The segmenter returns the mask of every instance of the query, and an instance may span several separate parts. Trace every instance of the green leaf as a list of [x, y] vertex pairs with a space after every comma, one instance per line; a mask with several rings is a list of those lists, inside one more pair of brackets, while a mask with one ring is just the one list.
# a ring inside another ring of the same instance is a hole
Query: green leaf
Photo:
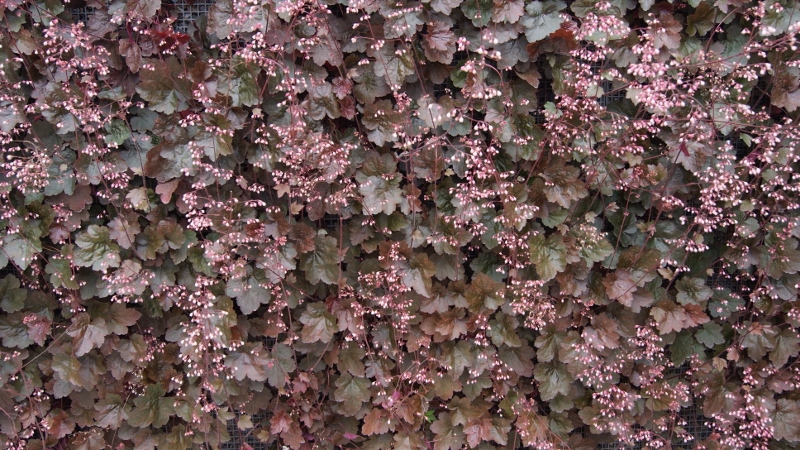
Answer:
[[25, 315], [22, 311], [10, 314], [0, 315], [0, 338], [2, 338], [2, 345], [9, 348], [13, 347], [20, 348], [26, 348], [35, 342], [30, 337], [28, 328], [23, 322]]
[[401, 46], [396, 47], [391, 43], [386, 43], [375, 56], [374, 71], [378, 77], [385, 77], [387, 83], [390, 89], [394, 91], [399, 90], [407, 78], [415, 73], [415, 69], [412, 55], [405, 47]]
[[522, 18], [520, 22], [525, 28], [525, 35], [529, 43], [537, 42], [545, 39], [552, 33], [559, 29], [563, 20], [560, 16], [560, 11], [566, 8], [566, 4], [561, 1], [555, 1], [549, 0], [544, 2], [535, 0], [527, 4], [525, 9], [526, 13]]
[[569, 394], [571, 384], [573, 380], [563, 363], [557, 361], [537, 364], [534, 370], [534, 377], [539, 383], [539, 392], [542, 400], [547, 401], [554, 399], [558, 394], [567, 395]]
[[315, 86], [309, 87], [309, 117], [315, 120], [321, 120], [327, 117], [335, 119], [341, 116], [341, 112], [339, 106], [339, 102], [334, 94], [332, 85], [326, 82]]
[[104, 316], [105, 321], [108, 331], [111, 333], [119, 335], [124, 335], [128, 333], [128, 327], [134, 326], [141, 317], [141, 313], [135, 309], [127, 308], [124, 304], [118, 303], [114, 303], [108, 308], [108, 312]]
[[398, 175], [388, 179], [386, 177], [374, 176], [365, 177], [359, 173], [356, 177], [359, 183], [359, 192], [362, 196], [363, 213], [372, 215], [377, 214], [382, 212], [388, 215], [393, 213], [403, 200], [403, 190], [398, 187], [402, 177]]
[[242, 313], [246, 315], [251, 314], [257, 310], [263, 304], [268, 304], [271, 298], [270, 291], [264, 288], [255, 277], [251, 276], [246, 278], [246, 283], [244, 278], [236, 278], [229, 280], [226, 286], [226, 295], [235, 299]]
[[340, 350], [337, 366], [342, 373], [347, 372], [356, 377], [365, 377], [365, 366], [362, 360], [366, 355], [366, 352], [358, 345], [351, 343]]
[[573, 208], [575, 202], [587, 196], [589, 191], [585, 188], [585, 183], [579, 180], [580, 170], [576, 167], [559, 163], [549, 165], [545, 171], [541, 175], [546, 181], [545, 194], [548, 201], [558, 204], [564, 208], [569, 209]]
[[[381, 62], [375, 61], [360, 68], [358, 74], [354, 78], [357, 84], [353, 87], [353, 92], [357, 100], [363, 104], [368, 108], [375, 104], [376, 98], [382, 97], [390, 93], [391, 91], [383, 75], [377, 75], [375, 67]], [[366, 120], [373, 117], [365, 112], [363, 119]]]
[[91, 267], [96, 271], [104, 271], [111, 267], [119, 267], [121, 261], [119, 253], [119, 246], [111, 241], [108, 227], [94, 225], [90, 225], [86, 231], [79, 233], [75, 240], [78, 248], [74, 253], [74, 261], [76, 265], [84, 267]]
[[524, 13], [524, 0], [495, 0], [492, 13], [492, 21], [497, 23], [506, 22], [512, 24], [518, 22]]
[[747, 349], [748, 355], [755, 361], [761, 360], [767, 353], [775, 348], [776, 338], [778, 331], [772, 325], [757, 323], [752, 323], [746, 330], [741, 344], [743, 348]]
[[131, 131], [127, 124], [123, 121], [118, 119], [114, 119], [105, 124], [105, 131], [109, 134], [106, 134], [104, 139], [107, 144], [112, 144], [116, 146], [120, 146], [128, 139], [132, 136]]
[[694, 343], [695, 344], [694, 339], [690, 333], [682, 332], [678, 334], [670, 347], [671, 352], [670, 357], [672, 362], [676, 367], [681, 365], [688, 357], [695, 353]]
[[53, 286], [76, 290], [80, 288], [70, 263], [68, 259], [54, 256], [50, 258], [44, 272], [50, 275], [49, 279]]
[[140, 428], [144, 428], [149, 427], [158, 428], [167, 424], [174, 409], [173, 407], [174, 399], [168, 398], [162, 398], [166, 391], [159, 385], [148, 385], [144, 394], [134, 399], [134, 407], [127, 420], [129, 425]]
[[82, 386], [83, 383], [80, 371], [81, 367], [80, 361], [75, 356], [62, 352], [58, 352], [53, 356], [52, 369], [57, 373], [61, 380], [65, 381], [76, 387]]
[[700, 329], [695, 334], [695, 339], [708, 348], [712, 348], [725, 342], [725, 340], [721, 333], [722, 327], [715, 322], [708, 322]]
[[699, 36], [705, 36], [715, 25], [715, 14], [717, 9], [705, 2], [701, 2], [697, 6], [694, 13], [687, 17], [687, 32], [690, 36], [696, 33]]
[[187, 432], [186, 427], [181, 424], [172, 427], [169, 433], [163, 436], [158, 447], [159, 450], [188, 450], [192, 445], [191, 434]]
[[296, 364], [293, 349], [287, 345], [278, 343], [274, 346], [266, 362], [268, 381], [270, 385], [276, 388], [283, 388], [288, 380], [288, 376], [296, 369]]
[[321, 302], [308, 304], [306, 309], [298, 320], [305, 325], [301, 333], [302, 342], [307, 343], [311, 343], [319, 341], [326, 343], [330, 342], [334, 335], [338, 330], [335, 316], [328, 311], [325, 303]]
[[461, 5], [461, 9], [465, 16], [472, 21], [472, 24], [477, 27], [483, 27], [489, 24], [492, 20], [492, 13], [494, 4], [493, 0], [464, 0]]
[[605, 238], [605, 234], [598, 231], [594, 226], [586, 225], [582, 225], [572, 229], [570, 233], [574, 236], [581, 255], [590, 266], [594, 263], [603, 261], [609, 256], [614, 253], [614, 248], [609, 241]]
[[183, 67], [174, 57], [170, 57], [165, 61], [148, 59], [147, 66], [140, 70], [140, 82], [135, 91], [149, 104], [150, 109], [166, 114], [170, 114], [187, 109], [191, 91], [189, 81], [178, 75], [183, 75]]
[[350, 374], [346, 373], [337, 378], [335, 385], [338, 386], [334, 392], [334, 397], [337, 402], [341, 403], [341, 412], [346, 416], [352, 416], [356, 414], [363, 403], [369, 401], [371, 395], [369, 389], [371, 383], [369, 379], [358, 377], [354, 378]]
[[146, 19], [154, 16], [161, 7], [161, 0], [128, 0], [126, 10], [135, 15]]
[[0, 307], [4, 311], [8, 313], [19, 311], [24, 307], [27, 294], [26, 290], [20, 287], [20, 283], [18, 279], [9, 273], [0, 282]]
[[340, 260], [338, 243], [335, 237], [317, 235], [314, 240], [315, 244], [315, 248], [313, 251], [306, 253], [301, 257], [299, 267], [305, 272], [306, 278], [311, 284], [317, 284], [321, 282], [327, 284], [338, 284], [339, 276], [339, 264]]
[[30, 5], [30, 15], [35, 22], [44, 24], [46, 26], [50, 26], [52, 20], [65, 10], [64, 2], [57, 0], [37, 0]]
[[95, 417], [96, 425], [102, 428], [116, 429], [120, 427], [123, 421], [127, 420], [130, 406], [126, 406], [125, 402], [120, 395], [113, 393], [107, 393], [105, 397], [99, 400], [94, 406], [96, 412]]
[[256, 106], [259, 102], [260, 90], [254, 74], [254, 68], [239, 57], [234, 57], [231, 72], [220, 77], [219, 88], [219, 94], [230, 96], [232, 106], [236, 107], [247, 106]]
[[559, 347], [562, 341], [566, 336], [566, 331], [557, 330], [554, 326], [550, 325], [542, 329], [541, 334], [536, 339], [534, 343], [538, 350], [537, 359], [542, 362], [550, 362], [558, 355]]
[[[401, 118], [400, 114], [393, 109], [392, 101], [387, 100], [381, 100], [368, 104], [365, 107], [362, 124], [370, 131], [366, 134], [370, 140], [378, 146], [381, 146], [388, 142], [394, 141], [395, 127], [399, 125]], [[375, 174], [370, 173], [366, 170], [362, 170], [363, 175], [370, 176]], [[392, 158], [392, 163], [396, 168], [396, 164]]]
[[554, 234], [547, 238], [541, 233], [529, 239], [528, 243], [532, 261], [541, 280], [548, 281], [554, 278], [558, 273], [562, 272], [566, 269], [567, 259], [567, 248], [561, 236]]
[[422, 11], [415, 8], [407, 8], [405, 4], [400, 2], [380, 2], [380, 13], [385, 18], [384, 31], [384, 37], [387, 39], [393, 39], [402, 37], [413, 38], [426, 22], [422, 17]]
[[232, 369], [234, 378], [239, 381], [243, 381], [246, 377], [251, 380], [263, 382], [267, 380], [267, 372], [268, 362], [262, 354], [264, 350], [261, 344], [246, 343], [236, 351], [229, 353], [225, 360], [225, 366]]
[[675, 17], [665, 10], [660, 10], [658, 18], [658, 25], [655, 29], [653, 42], [655, 47], [658, 48], [665, 47], [669, 49], [676, 49], [680, 47], [682, 24], [674, 18]]
[[512, 348], [501, 347], [498, 354], [501, 361], [516, 374], [522, 377], [530, 377], [533, 373], [534, 368], [533, 359], [535, 355], [533, 348], [526, 344]]
[[798, 338], [797, 333], [793, 328], [785, 328], [776, 336], [774, 348], [770, 353], [769, 357], [775, 367], [781, 367], [785, 365], [790, 358], [797, 356], [800, 351], [800, 338]]
[[28, 237], [17, 233], [7, 234], [2, 240], [2, 251], [6, 257], [23, 270], [28, 268], [37, 253], [42, 251], [41, 243], [37, 236]]
[[482, 273], [475, 273], [464, 295], [471, 311], [477, 313], [487, 310], [493, 311], [505, 303], [505, 284], [494, 280], [488, 276]]
[[707, 286], [704, 279], [699, 278], [683, 277], [675, 283], [678, 291], [676, 299], [681, 305], [694, 304], [700, 304], [710, 298], [712, 294], [711, 288]]
[[789, 442], [800, 442], [800, 402], [795, 400], [783, 399], [778, 399], [772, 421], [774, 429], [774, 438], [777, 440], [784, 439]]
[[760, 36], [776, 36], [785, 33], [793, 22], [800, 12], [800, 7], [793, 2], [787, 2], [779, 0], [768, 0], [763, 3], [763, 7], [765, 13], [761, 21], [762, 26], [758, 27]]
[[515, 330], [519, 327], [519, 323], [515, 317], [499, 312], [496, 314], [495, 318], [489, 322], [489, 329], [487, 332], [487, 336], [491, 338], [493, 343], [497, 346], [506, 345], [510, 347], [520, 347], [522, 342]]
[[106, 321], [102, 318], [91, 319], [87, 313], [81, 313], [74, 317], [71, 324], [66, 333], [73, 338], [73, 348], [76, 356], [81, 356], [89, 352], [94, 348], [99, 348], [105, 342], [105, 338], [109, 333]]

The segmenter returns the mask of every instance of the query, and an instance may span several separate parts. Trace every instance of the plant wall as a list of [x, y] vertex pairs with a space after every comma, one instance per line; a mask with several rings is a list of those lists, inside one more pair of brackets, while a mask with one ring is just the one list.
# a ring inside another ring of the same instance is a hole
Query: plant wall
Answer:
[[[659, 447], [794, 449], [800, 441], [800, 321], [799, 176], [800, 2], [768, 0], [601, 0], [220, 0], [187, 28], [174, 26], [191, 1], [1, 0], [0, 7], [0, 310], [0, 443], [12, 449], [139, 449], [240, 448], [410, 450], [595, 448], [604, 443]], [[691, 432], [686, 411], [700, 415], [702, 433]]]

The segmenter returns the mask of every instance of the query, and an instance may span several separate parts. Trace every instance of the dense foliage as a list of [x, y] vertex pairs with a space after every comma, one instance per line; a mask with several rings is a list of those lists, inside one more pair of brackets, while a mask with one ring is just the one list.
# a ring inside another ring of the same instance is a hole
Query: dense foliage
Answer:
[[[55, 0], [1, 0], [0, 5], [0, 269], [0, 441], [9, 448], [158, 449], [218, 448], [231, 439], [230, 422], [241, 438], [295, 450], [338, 447], [371, 450], [534, 448], [595, 448], [601, 441], [664, 447], [690, 441], [685, 411], [697, 407], [704, 417], [706, 448], [795, 448], [800, 442], [800, 303], [800, 221], [798, 217], [800, 69], [796, 37], [800, 24], [800, 2], [728, 0], [575, 0], [220, 0], [184, 34], [174, 28], [177, 6], [164, 0], [90, 0], [87, 6]], [[70, 11], [81, 5], [93, 12], [80, 22]]]

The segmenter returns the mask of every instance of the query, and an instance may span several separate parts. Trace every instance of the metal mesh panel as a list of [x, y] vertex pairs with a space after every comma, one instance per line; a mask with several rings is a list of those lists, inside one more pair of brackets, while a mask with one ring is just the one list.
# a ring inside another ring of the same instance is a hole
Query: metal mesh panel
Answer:
[[[675, 436], [670, 448], [692, 450], [697, 443], [708, 438], [711, 434], [711, 429], [706, 425], [707, 419], [694, 402], [691, 406], [683, 408], [678, 412], [678, 422], [676, 425], [684, 429], [686, 433], [690, 436], [685, 439], [681, 437]], [[620, 442], [608, 442], [597, 445], [598, 450], [641, 450], [645, 447], [641, 442], [630, 446]], [[669, 378], [684, 375], [690, 367], [689, 362], [684, 362], [682, 365], [668, 368], [664, 373], [665, 378]]]
[[552, 77], [548, 77], [545, 69], [546, 65], [544, 59], [540, 59], [537, 63], [537, 68], [541, 76], [541, 77], [537, 91], [537, 109], [532, 113], [536, 124], [544, 124], [546, 121], [544, 113], [544, 107], [545, 103], [555, 101], [555, 94], [553, 88], [553, 82]]
[[642, 444], [631, 445], [627, 445], [623, 443], [619, 442], [614, 442], [612, 443], [602, 443], [597, 446], [598, 450], [640, 450], [643, 448]]
[[335, 231], [345, 226], [350, 222], [351, 218], [343, 218], [339, 215], [326, 213], [321, 220], [321, 223], [324, 229], [328, 231]]
[[76, 23], [80, 22], [86, 24], [88, 24], [89, 19], [95, 12], [94, 8], [86, 6], [71, 8], [70, 12], [74, 19]]
[[[252, 428], [241, 430], [238, 428], [237, 423], [240, 415], [237, 412], [236, 418], [232, 419], [227, 422], [227, 429], [228, 433], [231, 437], [230, 441], [224, 443], [220, 446], [220, 450], [241, 450], [244, 444], [248, 444], [255, 450], [267, 450], [269, 446], [265, 443], [260, 441], [253, 435]], [[252, 423], [256, 425], [268, 419], [267, 414], [254, 414], [251, 419]]]
[[736, 159], [741, 160], [750, 153], [750, 149], [741, 138], [737, 136], [729, 141], [736, 153]]
[[[708, 438], [711, 434], [711, 430], [706, 424], [707, 418], [701, 414], [697, 406], [693, 405], [689, 407], [681, 409], [678, 414], [678, 422], [676, 425], [682, 427], [686, 434], [682, 437], [674, 436], [671, 443], [671, 448], [690, 450], [694, 449], [698, 443]], [[598, 443], [597, 450], [641, 450], [646, 447], [642, 442], [631, 445], [619, 442]]]
[[758, 80], [757, 85], [752, 88], [748, 104], [753, 111], [764, 111], [769, 112], [771, 108], [771, 101], [769, 93], [770, 88], [763, 77]]
[[598, 100], [601, 106], [607, 107], [610, 104], [617, 101], [623, 101], [626, 97], [626, 90], [621, 89], [619, 90], [615, 90], [612, 82], [608, 80], [604, 80], [601, 84], [605, 94], [601, 96]]
[[[626, 90], [615, 90], [612, 81], [603, 79], [600, 84], [600, 86], [605, 93], [597, 99], [598, 102], [601, 106], [606, 107], [610, 104], [616, 101], [620, 101], [626, 99]], [[599, 76], [604, 68], [605, 68], [607, 61], [603, 60], [604, 61], [595, 61], [591, 62], [592, 73]]]
[[178, 20], [174, 21], [173, 27], [176, 32], [187, 33], [191, 24], [198, 18], [202, 16], [207, 15], [211, 7], [214, 3], [214, 0], [198, 0], [194, 1], [180, 0], [172, 0], [175, 7], [174, 17]]
[[12, 275], [16, 275], [16, 270], [14, 266], [10, 261], [5, 267], [0, 267], [0, 278], [2, 278], [10, 274]]
[[680, 425], [691, 438], [674, 444], [672, 448], [693, 449], [697, 443], [706, 439], [711, 435], [711, 429], [705, 424], [708, 420], [701, 412], [696, 404], [692, 404], [690, 407], [681, 409], [678, 416], [685, 422]]
[[[207, 15], [211, 7], [214, 3], [214, 0], [173, 0], [172, 3], [173, 10], [171, 14], [176, 20], [173, 24], [174, 31], [182, 33], [187, 33], [191, 24], [198, 18], [204, 15]], [[89, 18], [95, 13], [94, 8], [88, 6], [74, 7], [70, 11], [76, 22], [88, 23]]]
[[702, 204], [697, 198], [693, 197], [685, 202], [685, 208], [684, 215], [688, 218], [692, 218], [696, 217], [696, 213], [694, 211], [699, 208]]
[[277, 339], [274, 337], [265, 336], [261, 339], [263, 344], [266, 349], [272, 349], [277, 343]]

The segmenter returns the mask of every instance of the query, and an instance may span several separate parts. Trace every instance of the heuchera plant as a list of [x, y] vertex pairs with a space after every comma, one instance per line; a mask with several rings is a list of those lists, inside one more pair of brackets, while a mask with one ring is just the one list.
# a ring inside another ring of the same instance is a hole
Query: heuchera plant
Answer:
[[[639, 0], [219, 0], [184, 33], [174, 23], [192, 2], [0, 0], [0, 344], [0, 444], [14, 449], [217, 449], [234, 439], [239, 448], [410, 450], [595, 448], [602, 443], [666, 447], [795, 449], [800, 441], [799, 177], [800, 5], [796, 0]], [[689, 429], [687, 410], [698, 416], [702, 434]], [[72, 13], [79, 6], [92, 13], [81, 22]]]

